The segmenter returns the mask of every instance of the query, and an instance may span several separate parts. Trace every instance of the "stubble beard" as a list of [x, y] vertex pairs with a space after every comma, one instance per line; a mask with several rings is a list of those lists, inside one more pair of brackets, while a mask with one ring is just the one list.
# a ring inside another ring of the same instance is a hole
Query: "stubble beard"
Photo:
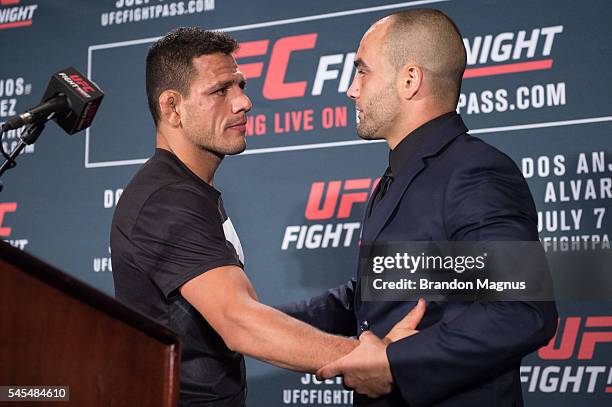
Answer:
[[395, 92], [394, 83], [390, 81], [386, 86], [373, 96], [363, 107], [363, 119], [360, 120], [357, 126], [357, 133], [359, 137], [365, 140], [373, 140], [385, 138], [384, 131], [380, 132], [395, 120], [399, 112], [398, 111], [400, 101]]
[[225, 139], [226, 135], [222, 134], [217, 136], [201, 133], [190, 137], [190, 138], [194, 145], [200, 149], [211, 153], [222, 159], [225, 155], [234, 155], [242, 153], [246, 148], [246, 142], [243, 135], [240, 142], [236, 141], [229, 142], [229, 140]]

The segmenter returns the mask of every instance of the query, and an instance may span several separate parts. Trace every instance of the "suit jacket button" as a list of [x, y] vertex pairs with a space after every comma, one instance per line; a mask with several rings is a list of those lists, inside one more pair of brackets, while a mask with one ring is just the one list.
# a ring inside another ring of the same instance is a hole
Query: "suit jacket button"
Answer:
[[360, 332], [363, 332], [369, 330], [370, 326], [369, 327], [369, 322], [366, 320], [365, 320], [360, 323]]

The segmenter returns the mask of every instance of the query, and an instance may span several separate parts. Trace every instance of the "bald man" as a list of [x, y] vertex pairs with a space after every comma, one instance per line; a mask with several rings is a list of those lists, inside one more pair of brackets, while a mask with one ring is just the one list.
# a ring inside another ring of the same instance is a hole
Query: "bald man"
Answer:
[[[415, 9], [396, 13], [375, 23], [363, 36], [355, 60], [357, 73], [347, 95], [355, 101], [359, 119], [357, 132], [364, 140], [384, 139], [390, 148], [389, 165], [365, 210], [361, 244], [407, 241], [538, 241], [536, 211], [528, 186], [513, 161], [495, 148], [470, 135], [460, 116], [455, 112], [466, 62], [466, 54], [459, 31], [453, 22], [439, 10]], [[362, 301], [360, 282], [357, 277], [347, 284], [309, 300], [280, 307], [287, 313], [331, 333], [360, 334], [360, 345], [347, 355], [319, 370], [318, 375], [325, 378], [343, 374], [345, 385], [356, 390], [355, 405], [398, 406], [521, 406], [522, 398], [519, 370], [522, 357], [545, 345], [555, 332], [557, 317], [554, 302], [527, 302], [431, 301], [416, 333], [390, 344], [379, 338], [414, 306], [414, 302]]]

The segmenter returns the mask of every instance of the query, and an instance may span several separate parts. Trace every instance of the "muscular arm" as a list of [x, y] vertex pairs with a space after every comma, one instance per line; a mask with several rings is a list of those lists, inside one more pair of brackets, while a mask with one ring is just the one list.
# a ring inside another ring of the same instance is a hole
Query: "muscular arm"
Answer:
[[228, 347], [232, 350], [281, 367], [299, 371], [314, 372], [326, 364], [348, 353], [358, 345], [358, 340], [327, 334], [259, 302], [255, 290], [242, 269], [236, 266], [225, 266], [210, 270], [190, 280], [180, 288], [181, 295], [195, 307], [222, 338]]

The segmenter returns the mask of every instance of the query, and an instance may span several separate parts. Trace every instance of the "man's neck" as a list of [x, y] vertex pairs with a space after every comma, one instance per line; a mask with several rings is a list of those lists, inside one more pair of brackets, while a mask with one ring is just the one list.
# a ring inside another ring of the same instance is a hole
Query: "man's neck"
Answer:
[[406, 137], [415, 130], [430, 121], [453, 110], [445, 109], [428, 109], [428, 110], [419, 114], [406, 114], [406, 120], [399, 125], [386, 139], [388, 146], [392, 150]]
[[186, 166], [195, 174], [205, 182], [213, 186], [215, 173], [221, 162], [223, 157], [201, 148], [194, 145], [191, 141], [187, 140], [183, 137], [169, 137], [158, 129], [156, 140], [156, 148], [164, 149], [172, 153]]

